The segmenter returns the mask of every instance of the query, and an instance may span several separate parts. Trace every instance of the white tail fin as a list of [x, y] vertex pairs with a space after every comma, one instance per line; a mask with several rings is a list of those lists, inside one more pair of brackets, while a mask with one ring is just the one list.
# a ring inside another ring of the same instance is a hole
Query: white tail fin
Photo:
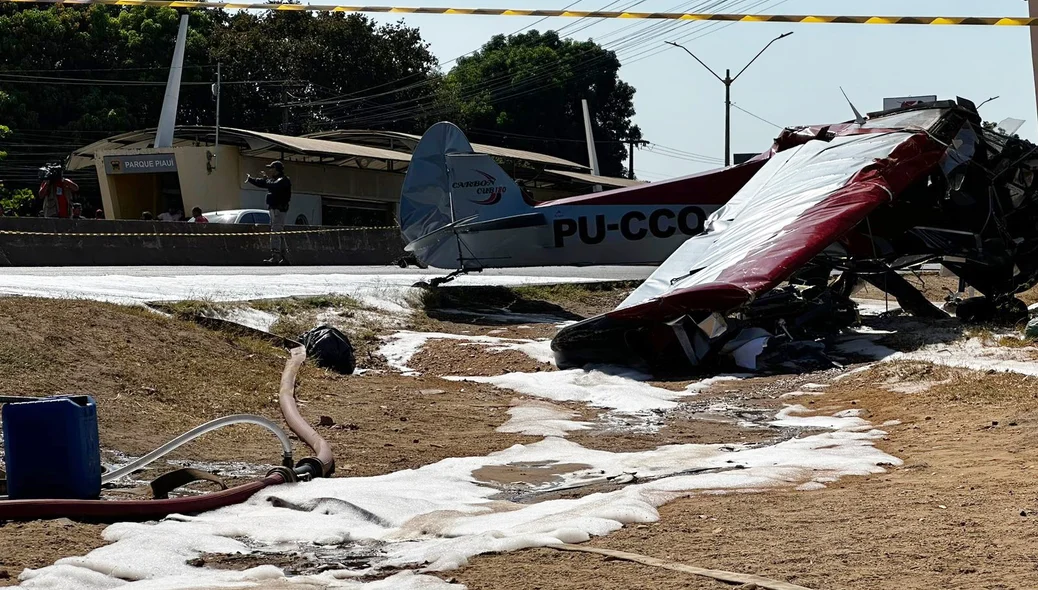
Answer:
[[409, 244], [449, 225], [463, 220], [476, 222], [516, 215], [530, 210], [532, 206], [524, 196], [518, 186], [489, 155], [475, 153], [467, 139], [458, 127], [448, 122], [439, 122], [428, 129], [415, 149], [402, 187], [399, 214], [401, 230]]

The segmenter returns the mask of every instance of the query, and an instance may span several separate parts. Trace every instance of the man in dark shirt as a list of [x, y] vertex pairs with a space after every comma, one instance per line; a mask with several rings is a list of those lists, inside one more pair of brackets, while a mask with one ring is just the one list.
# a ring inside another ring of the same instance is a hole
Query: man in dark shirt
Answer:
[[270, 216], [271, 230], [270, 246], [273, 256], [264, 262], [275, 264], [286, 264], [285, 251], [285, 242], [281, 233], [273, 233], [283, 231], [285, 220], [291, 197], [291, 182], [289, 178], [284, 172], [284, 167], [281, 161], [274, 161], [266, 167], [265, 178], [254, 178], [247, 174], [246, 181], [253, 185], [267, 190], [266, 201]]

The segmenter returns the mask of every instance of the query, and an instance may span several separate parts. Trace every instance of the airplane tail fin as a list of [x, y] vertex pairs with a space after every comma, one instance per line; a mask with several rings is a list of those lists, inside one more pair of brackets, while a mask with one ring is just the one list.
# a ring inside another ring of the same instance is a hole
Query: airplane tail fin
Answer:
[[454, 228], [463, 223], [478, 222], [517, 215], [532, 210], [533, 202], [489, 155], [476, 153], [462, 131], [450, 122], [438, 122], [428, 129], [414, 150], [402, 187], [399, 208], [400, 228], [409, 248], [424, 263], [442, 268], [462, 268], [464, 264], [464, 245]]

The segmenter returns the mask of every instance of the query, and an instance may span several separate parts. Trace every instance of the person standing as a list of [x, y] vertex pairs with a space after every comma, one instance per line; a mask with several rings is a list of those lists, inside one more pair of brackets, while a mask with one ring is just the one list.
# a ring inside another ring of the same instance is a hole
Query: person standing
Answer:
[[76, 201], [72, 206], [71, 219], [79, 220], [84, 218], [82, 214], [82, 205]]
[[174, 203], [168, 206], [168, 211], [158, 215], [158, 221], [183, 221], [183, 216], [179, 209]]
[[271, 228], [272, 233], [270, 238], [271, 258], [264, 261], [273, 264], [286, 264], [285, 251], [285, 241], [282, 233], [291, 197], [291, 182], [289, 178], [284, 172], [284, 167], [281, 161], [274, 161], [266, 166], [265, 178], [254, 178], [247, 173], [246, 182], [267, 190], [266, 199], [266, 204], [269, 211]]
[[42, 180], [38, 194], [43, 203], [43, 217], [69, 218], [69, 201], [78, 193], [79, 187], [75, 182], [62, 176], [60, 170], [52, 173], [46, 178]]
[[198, 207], [194, 207], [192, 210], [192, 216], [189, 220], [189, 222], [196, 223], [209, 223], [208, 219], [204, 216], [202, 210]]

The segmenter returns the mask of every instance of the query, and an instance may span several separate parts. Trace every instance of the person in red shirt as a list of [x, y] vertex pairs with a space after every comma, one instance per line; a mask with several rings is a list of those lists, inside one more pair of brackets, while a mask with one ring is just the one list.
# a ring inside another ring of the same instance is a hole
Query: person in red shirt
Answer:
[[203, 223], [207, 223], [210, 221], [202, 214], [202, 210], [198, 207], [194, 207], [192, 210], [192, 217], [188, 222]]

